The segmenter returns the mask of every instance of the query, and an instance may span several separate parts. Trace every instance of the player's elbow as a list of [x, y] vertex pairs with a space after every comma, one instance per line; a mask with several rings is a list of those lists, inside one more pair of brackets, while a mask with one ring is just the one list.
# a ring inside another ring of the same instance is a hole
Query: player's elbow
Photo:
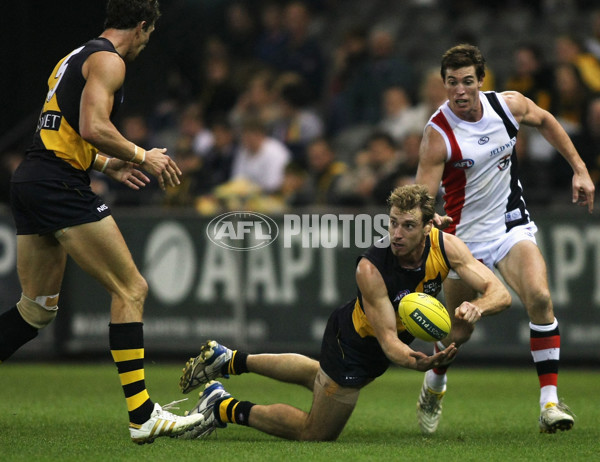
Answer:
[[506, 288], [502, 285], [499, 289], [497, 308], [497, 312], [503, 311], [510, 307], [512, 303], [512, 298], [510, 294]]
[[101, 142], [102, 136], [102, 131], [97, 124], [89, 123], [81, 123], [79, 129], [81, 138], [93, 145], [96, 146]]

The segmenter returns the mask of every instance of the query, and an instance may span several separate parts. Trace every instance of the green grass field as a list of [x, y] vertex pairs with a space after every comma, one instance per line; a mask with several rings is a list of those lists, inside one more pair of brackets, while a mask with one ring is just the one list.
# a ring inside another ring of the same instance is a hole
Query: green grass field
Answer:
[[[422, 379], [421, 373], [394, 368], [363, 390], [355, 412], [338, 441], [331, 443], [303, 443], [283, 441], [248, 428], [231, 425], [206, 440], [184, 441], [160, 437], [151, 445], [138, 446], [129, 441], [125, 403], [114, 365], [8, 363], [0, 365], [0, 461], [132, 461], [150, 460], [165, 461], [309, 461], [313, 462], [402, 460], [417, 461], [585, 461], [598, 460], [600, 447], [600, 402], [595, 392], [600, 382], [600, 372], [588, 370], [563, 370], [559, 378], [559, 393], [578, 416], [573, 431], [550, 435], [538, 433], [538, 386], [533, 367], [524, 369], [462, 369], [457, 366], [451, 372], [442, 421], [436, 435], [427, 437], [421, 435], [416, 424], [415, 406]], [[306, 390], [250, 374], [224, 381], [225, 386], [235, 397], [259, 403], [287, 402], [308, 411], [312, 395]], [[162, 404], [182, 397], [177, 387], [181, 365], [157, 364], [147, 361], [146, 382], [152, 398]], [[195, 392], [190, 398], [177, 413], [181, 413], [195, 404]]]

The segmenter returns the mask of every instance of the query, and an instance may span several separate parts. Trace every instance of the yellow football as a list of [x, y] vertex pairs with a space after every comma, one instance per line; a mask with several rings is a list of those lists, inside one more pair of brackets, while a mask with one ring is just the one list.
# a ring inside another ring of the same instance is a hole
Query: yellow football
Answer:
[[424, 293], [414, 292], [403, 297], [399, 303], [398, 312], [401, 320], [408, 332], [417, 338], [430, 342], [441, 340], [447, 336], [451, 328], [451, 322], [450, 317], [446, 309], [442, 303], [434, 297]]

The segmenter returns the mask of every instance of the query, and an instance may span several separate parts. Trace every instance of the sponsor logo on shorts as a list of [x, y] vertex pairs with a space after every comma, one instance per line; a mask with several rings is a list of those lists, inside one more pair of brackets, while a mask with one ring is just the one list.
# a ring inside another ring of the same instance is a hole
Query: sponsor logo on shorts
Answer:
[[97, 207], [97, 211], [101, 213], [102, 212], [107, 210], [110, 208], [105, 204], [103, 204]]

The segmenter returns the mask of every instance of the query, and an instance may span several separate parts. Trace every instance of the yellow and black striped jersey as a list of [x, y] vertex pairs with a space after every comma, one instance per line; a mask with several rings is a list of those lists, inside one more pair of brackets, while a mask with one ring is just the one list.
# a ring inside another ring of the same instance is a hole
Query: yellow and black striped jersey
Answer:
[[[385, 245], [372, 246], [358, 259], [367, 258], [378, 269], [385, 283], [390, 301], [396, 313], [396, 320], [399, 334], [405, 330], [398, 314], [398, 306], [402, 297], [412, 292], [423, 292], [436, 297], [442, 287], [442, 283], [451, 268], [445, 252], [443, 238], [444, 233], [433, 227], [426, 238], [426, 242], [423, 259], [423, 263], [419, 268], [411, 269], [402, 268], [393, 254], [389, 244], [389, 235], [381, 240]], [[352, 316], [352, 320], [355, 330], [361, 337], [374, 336], [374, 331], [367, 318], [364, 311], [361, 293], [359, 289]]]
[[[47, 155], [61, 159], [75, 169], [86, 171], [91, 168], [93, 161], [98, 150], [80, 136], [79, 128], [80, 106], [81, 95], [86, 82], [82, 74], [82, 65], [90, 55], [100, 51], [117, 52], [111, 42], [104, 38], [97, 38], [87, 42], [82, 46], [74, 50], [58, 62], [48, 80], [48, 92], [41, 113], [33, 142], [27, 152], [34, 152], [38, 155]], [[123, 88], [115, 92], [111, 118], [113, 118], [123, 99]]]

